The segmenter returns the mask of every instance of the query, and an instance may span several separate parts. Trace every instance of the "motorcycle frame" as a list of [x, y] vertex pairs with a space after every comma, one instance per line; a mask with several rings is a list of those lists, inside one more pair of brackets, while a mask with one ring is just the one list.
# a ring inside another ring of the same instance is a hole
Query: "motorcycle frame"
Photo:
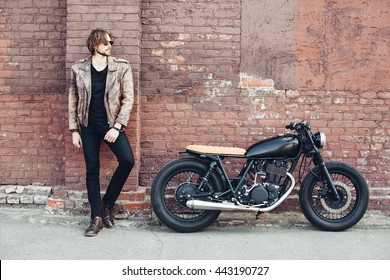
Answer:
[[[237, 199], [239, 189], [243, 184], [247, 175], [255, 161], [273, 160], [278, 159], [284, 160], [284, 158], [271, 157], [261, 158], [248, 158], [245, 156], [236, 156], [212, 154], [202, 154], [186, 151], [188, 152], [181, 152], [180, 155], [201, 158], [205, 158], [210, 162], [209, 169], [201, 181], [199, 188], [207, 182], [208, 178], [216, 168], [222, 179], [225, 191], [221, 194], [213, 197], [218, 198], [222, 197], [230, 192], [232, 193], [234, 198]], [[298, 135], [294, 135], [302, 141], [301, 150], [295, 158], [289, 158], [291, 165], [288, 172], [292, 175], [299, 161], [303, 154], [313, 158], [314, 165], [319, 167], [325, 181], [334, 195], [335, 200], [339, 200], [340, 198], [335, 186], [327, 169], [324, 160], [314, 142], [312, 133], [309, 127], [305, 127], [298, 132]], [[222, 162], [223, 158], [240, 158], [247, 159], [246, 166], [242, 168], [237, 178], [230, 178], [226, 171]], [[287, 176], [281, 186], [278, 199], [279, 199], [285, 194], [287, 185], [291, 179]], [[211, 193], [206, 194], [194, 194], [192, 198], [199, 198], [214, 195]], [[240, 179], [234, 188], [231, 181], [235, 179]]]
[[[209, 162], [209, 168], [206, 174], [202, 178], [199, 188], [208, 181], [208, 174], [210, 174], [216, 169], [219, 174], [220, 174], [224, 184], [224, 192], [220, 193], [213, 198], [219, 198], [231, 192], [234, 198], [238, 199], [238, 192], [240, 188], [244, 183], [245, 179], [249, 172], [255, 161], [259, 161], [277, 159], [282, 159], [280, 158], [251, 158], [249, 159], [244, 156], [223, 156], [215, 154], [203, 154], [193, 153], [186, 151], [188, 152], [181, 152], [180, 155], [190, 157], [202, 158], [206, 158]], [[230, 178], [226, 170], [222, 161], [222, 160], [226, 158], [238, 158], [247, 159], [245, 166], [240, 172], [236, 178]], [[302, 152], [295, 158], [289, 159], [292, 163], [290, 168], [288, 172], [292, 173], [297, 165], [302, 154]], [[286, 188], [290, 180], [291, 179], [287, 176], [281, 187], [281, 190], [279, 194], [279, 199], [286, 192]], [[192, 198], [196, 198], [207, 197], [213, 194], [209, 193], [207, 194], [194, 194]], [[231, 182], [235, 179], [240, 179], [234, 188]]]

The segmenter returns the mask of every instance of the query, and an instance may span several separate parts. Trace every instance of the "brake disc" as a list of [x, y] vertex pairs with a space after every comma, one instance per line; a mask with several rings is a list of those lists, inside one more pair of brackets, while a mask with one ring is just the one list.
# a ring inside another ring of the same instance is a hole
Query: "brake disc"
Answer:
[[334, 182], [333, 182], [340, 197], [340, 200], [336, 200], [332, 198], [334, 196], [329, 192], [328, 191], [328, 195], [320, 199], [321, 204], [324, 209], [330, 213], [335, 214], [341, 213], [347, 209], [351, 204], [352, 198], [352, 194], [351, 190], [345, 183], [337, 181], [336, 181]]

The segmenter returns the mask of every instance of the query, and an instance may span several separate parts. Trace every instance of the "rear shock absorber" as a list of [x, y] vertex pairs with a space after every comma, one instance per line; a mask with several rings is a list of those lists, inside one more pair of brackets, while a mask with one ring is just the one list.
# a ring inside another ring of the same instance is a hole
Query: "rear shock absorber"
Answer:
[[217, 164], [217, 162], [216, 161], [212, 161], [210, 164], [210, 168], [209, 169], [205, 175], [206, 176], [203, 176], [201, 181], [199, 185], [199, 189], [200, 191], [204, 191], [204, 186], [209, 180], [209, 178], [213, 172]]

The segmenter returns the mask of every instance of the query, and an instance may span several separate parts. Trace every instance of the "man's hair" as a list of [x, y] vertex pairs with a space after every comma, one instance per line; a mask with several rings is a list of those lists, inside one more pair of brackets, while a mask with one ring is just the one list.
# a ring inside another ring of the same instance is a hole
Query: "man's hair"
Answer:
[[92, 30], [86, 41], [87, 46], [92, 55], [95, 53], [95, 47], [99, 45], [101, 43], [105, 44], [109, 42], [107, 42], [106, 34], [108, 34], [111, 39], [113, 39], [113, 37], [111, 33], [103, 29], [99, 28]]

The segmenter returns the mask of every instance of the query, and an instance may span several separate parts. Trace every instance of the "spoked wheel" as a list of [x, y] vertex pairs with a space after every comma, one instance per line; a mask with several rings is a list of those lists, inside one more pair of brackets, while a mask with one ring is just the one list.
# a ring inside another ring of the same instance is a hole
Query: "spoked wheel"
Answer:
[[332, 162], [326, 164], [332, 180], [340, 198], [336, 199], [334, 194], [326, 184], [320, 172], [319, 168], [316, 168], [306, 176], [302, 184], [299, 197], [302, 210], [306, 218], [314, 225], [324, 230], [333, 231], [341, 231], [351, 227], [357, 223], [363, 216], [367, 208], [369, 200], [369, 193], [368, 186], [362, 174], [352, 166], [338, 162]]
[[197, 231], [210, 225], [219, 215], [221, 211], [199, 210], [191, 209], [186, 206], [186, 201], [192, 198], [194, 194], [205, 194], [209, 193], [210, 197], [215, 192], [219, 192], [223, 189], [218, 176], [214, 172], [210, 177], [207, 183], [202, 186], [200, 184], [202, 178], [207, 172], [210, 166], [205, 162], [194, 159], [180, 159], [169, 164], [158, 173], [153, 183], [151, 191], [151, 196], [152, 206], [154, 211], [161, 222], [173, 230], [180, 232], [190, 232]]

